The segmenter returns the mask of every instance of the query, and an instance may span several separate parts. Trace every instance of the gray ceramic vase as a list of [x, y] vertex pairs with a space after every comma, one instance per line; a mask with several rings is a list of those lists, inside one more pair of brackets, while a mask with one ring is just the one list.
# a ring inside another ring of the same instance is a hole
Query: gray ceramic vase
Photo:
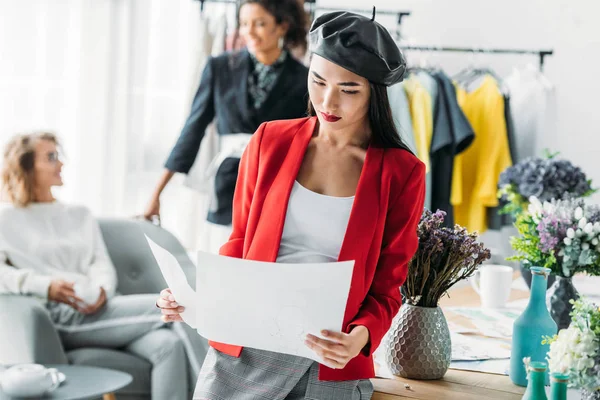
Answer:
[[451, 361], [451, 341], [450, 332], [444, 314], [439, 307], [434, 308], [418, 307], [407, 304], [403, 304], [384, 340], [386, 346], [386, 363], [392, 373], [397, 376], [414, 379], [439, 379], [443, 377], [448, 369]]
[[579, 294], [574, 286], [571, 278], [566, 278], [557, 276], [555, 282], [548, 288], [547, 296], [549, 299], [549, 308], [552, 317], [557, 324], [558, 330], [567, 329], [571, 322], [571, 318], [570, 314], [574, 306], [569, 302], [572, 300], [576, 300], [579, 298]]

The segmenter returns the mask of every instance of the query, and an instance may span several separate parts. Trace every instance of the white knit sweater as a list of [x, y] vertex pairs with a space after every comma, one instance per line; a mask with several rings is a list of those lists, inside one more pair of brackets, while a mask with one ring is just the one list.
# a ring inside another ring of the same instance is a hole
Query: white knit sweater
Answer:
[[32, 295], [47, 299], [49, 284], [54, 279], [61, 279], [72, 282], [93, 283], [104, 288], [109, 298], [114, 294], [117, 283], [116, 271], [109, 257], [97, 222], [86, 207], [69, 206], [59, 202], [52, 203], [36, 203], [24, 208], [18, 208], [11, 205], [2, 206], [0, 210], [0, 294], [17, 294]]

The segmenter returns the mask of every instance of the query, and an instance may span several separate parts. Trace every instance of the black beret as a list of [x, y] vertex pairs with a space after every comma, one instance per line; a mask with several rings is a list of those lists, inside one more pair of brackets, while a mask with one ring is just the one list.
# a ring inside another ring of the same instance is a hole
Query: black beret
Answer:
[[361, 15], [342, 11], [338, 11], [320, 15], [312, 24], [309, 35], [311, 51], [336, 64], [367, 79], [371, 82], [389, 86], [402, 81], [406, 70], [406, 60], [388, 31], [384, 27], [374, 20]]

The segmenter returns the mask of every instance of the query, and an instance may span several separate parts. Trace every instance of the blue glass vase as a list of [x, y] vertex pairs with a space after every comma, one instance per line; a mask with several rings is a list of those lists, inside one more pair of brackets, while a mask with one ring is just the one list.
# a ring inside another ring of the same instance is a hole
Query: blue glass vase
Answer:
[[527, 365], [526, 363], [524, 366], [528, 372], [528, 383], [527, 388], [521, 400], [548, 400], [545, 390], [545, 376], [547, 373], [547, 364], [543, 362], [532, 362]]
[[552, 373], [551, 376], [551, 400], [567, 400], [567, 388], [569, 377], [569, 375], [556, 373]]
[[[527, 386], [527, 374], [523, 361], [525, 357], [530, 358], [531, 362], [544, 362], [549, 348], [548, 344], [542, 345], [543, 336], [554, 336], [557, 332], [557, 324], [552, 318], [546, 305], [547, 280], [550, 272], [549, 268], [531, 267], [532, 281], [529, 303], [523, 313], [518, 317], [513, 326], [513, 333], [509, 375], [513, 383], [520, 386]], [[549, 385], [548, 373], [544, 372], [544, 384]]]

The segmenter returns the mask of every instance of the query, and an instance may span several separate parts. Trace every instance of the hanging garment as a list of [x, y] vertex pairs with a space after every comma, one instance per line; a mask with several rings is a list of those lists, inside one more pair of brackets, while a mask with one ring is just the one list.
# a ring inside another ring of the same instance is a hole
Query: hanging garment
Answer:
[[504, 113], [507, 129], [507, 137], [509, 145], [509, 149], [511, 157], [512, 162], [516, 163], [519, 161], [514, 123], [512, 116], [511, 109], [511, 100], [509, 94], [503, 94], [504, 99], [505, 113]]
[[415, 76], [411, 75], [404, 81], [404, 85], [409, 103], [409, 106], [418, 157], [426, 166], [426, 170], [429, 171], [430, 167], [429, 153], [433, 124], [431, 112], [432, 108], [430, 95]]
[[508, 88], [510, 96], [511, 115], [514, 122], [516, 145], [516, 151], [520, 160], [535, 156], [541, 156], [548, 138], [554, 136], [556, 127], [555, 114], [552, 109], [554, 94], [554, 88], [540, 72], [533, 65], [520, 69], [516, 69], [504, 80], [504, 84]]
[[387, 88], [388, 96], [393, 117], [396, 128], [402, 140], [415, 155], [417, 153], [416, 146], [415, 137], [412, 124], [412, 119], [410, 113], [410, 108], [403, 82]]
[[[191, 112], [178, 140], [165, 164], [166, 168], [173, 172], [188, 173], [195, 160], [207, 126], [216, 117], [218, 136], [239, 133], [254, 133], [261, 122], [283, 119], [292, 119], [304, 116], [306, 111], [308, 69], [292, 57], [287, 57], [283, 64], [281, 72], [271, 91], [260, 108], [255, 110], [248, 102], [248, 78], [251, 68], [251, 59], [247, 50], [233, 53], [227, 53], [217, 57], [210, 58], [206, 64], [200, 84], [194, 100]], [[229, 189], [219, 191], [228, 198], [223, 200], [223, 204], [232, 202], [237, 173], [237, 162], [234, 167], [235, 175], [228, 170], [227, 179], [218, 180]], [[219, 212], [208, 212], [208, 220], [216, 224], [227, 225], [231, 224], [231, 210], [218, 207]]]
[[417, 78], [423, 87], [428, 93], [431, 99], [431, 109], [432, 115], [435, 115], [436, 107], [436, 101], [438, 94], [438, 84], [434, 78], [429, 72], [424, 71], [420, 71], [415, 74]]
[[432, 182], [431, 207], [433, 211], [440, 209], [447, 213], [444, 223], [451, 228], [454, 224], [454, 210], [450, 202], [455, 156], [466, 150], [473, 141], [475, 136], [471, 125], [464, 114], [457, 101], [455, 86], [445, 73], [439, 71], [433, 75], [437, 83], [438, 90], [435, 100], [434, 126], [430, 152]]
[[213, 33], [213, 41], [211, 53], [212, 57], [217, 57], [225, 52], [227, 29], [227, 18], [225, 14], [221, 14], [215, 21]]
[[[417, 78], [430, 97], [431, 109], [432, 127], [431, 132], [428, 132], [430, 144], [429, 151], [430, 163], [431, 161], [431, 142], [433, 135], [433, 130], [434, 122], [433, 117], [435, 114], [436, 100], [438, 96], [438, 85], [434, 78], [427, 72], [423, 71], [419, 71], [416, 75]], [[427, 186], [425, 201], [425, 207], [432, 210], [432, 199], [433, 185], [432, 168], [426, 173], [426, 188]]]
[[[488, 230], [501, 230], [504, 226], [513, 226], [513, 219], [511, 215], [501, 213], [502, 208], [507, 204], [507, 200], [499, 199], [499, 206], [487, 209]], [[511, 114], [510, 98], [506, 93], [504, 96], [505, 116], [509, 149], [512, 162], [514, 163], [518, 162], [514, 125]]]
[[[218, 143], [215, 124], [211, 122], [207, 128], [204, 140], [201, 142], [197, 158], [182, 182], [185, 186], [204, 194], [209, 192], [209, 180], [206, 175], [206, 171], [211, 161], [218, 152]], [[200, 35], [199, 47], [196, 51], [197, 64], [194, 70], [194, 75], [189, 85], [190, 93], [187, 107], [191, 109], [196, 90], [200, 83], [200, 79], [207, 60], [214, 52], [214, 47], [219, 47], [209, 29], [210, 23], [209, 18], [202, 16]]]
[[456, 157], [451, 200], [455, 214], [455, 222], [465, 227], [471, 232], [476, 231], [482, 234], [487, 228], [487, 208], [498, 206], [497, 185], [500, 174], [503, 170], [512, 165], [508, 141], [504, 107], [504, 98], [495, 80], [490, 76], [486, 76], [479, 87], [468, 93], [462, 88], [456, 88], [458, 102], [474, 130], [475, 138], [472, 144], [462, 153]]
[[430, 199], [431, 187], [430, 160], [430, 147], [433, 128], [432, 103], [431, 97], [415, 75], [411, 75], [404, 81], [404, 87], [408, 97], [417, 151], [417, 157], [425, 164], [427, 173], [426, 180], [426, 195], [425, 208], [431, 208]]

